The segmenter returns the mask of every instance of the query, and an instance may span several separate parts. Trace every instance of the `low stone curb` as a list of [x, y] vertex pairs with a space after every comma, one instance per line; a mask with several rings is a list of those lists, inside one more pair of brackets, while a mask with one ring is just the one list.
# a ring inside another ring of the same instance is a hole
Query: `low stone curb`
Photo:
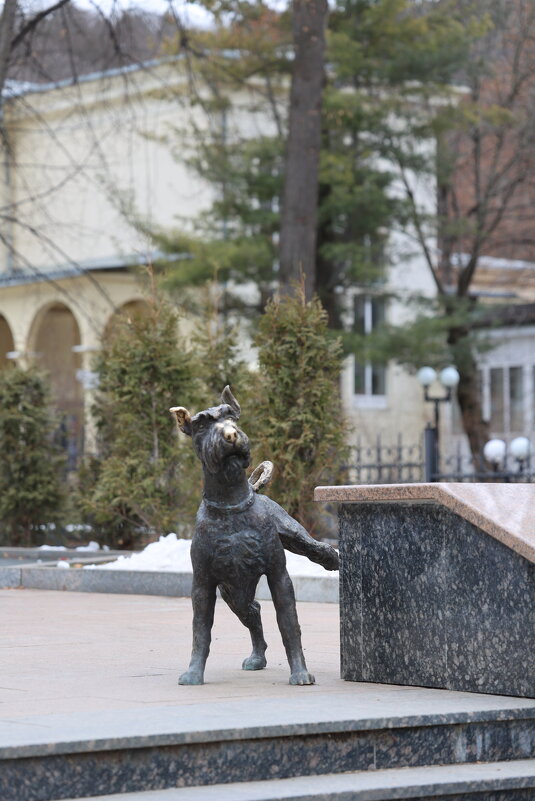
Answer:
[[[291, 576], [295, 594], [297, 601], [304, 602], [339, 603], [339, 581], [327, 574], [325, 577], [307, 576]], [[271, 600], [271, 596], [265, 576], [263, 576], [259, 583], [256, 594], [256, 598], [260, 600]]]
[[[64, 591], [156, 595], [176, 597], [187, 597], [191, 595], [192, 573], [97, 569], [86, 570], [81, 567], [57, 568], [55, 561], [45, 565], [29, 565], [0, 567], [0, 588], [25, 588]], [[339, 603], [338, 582], [334, 577], [292, 576], [296, 600], [306, 602]], [[258, 586], [256, 597], [260, 600], [271, 600], [271, 594], [264, 576]], [[100, 560], [95, 557], [81, 559], [63, 551], [63, 557], [81, 563], [93, 564]], [[109, 557], [99, 557], [101, 561], [109, 561]]]
[[64, 569], [52, 567], [40, 567], [28, 566], [20, 569], [21, 577], [21, 587], [25, 588], [82, 592], [95, 592], [125, 594], [140, 594], [182, 597], [191, 595], [192, 576], [188, 573], [169, 573], [149, 571], [115, 571], [98, 569], [86, 570], [79, 568]]

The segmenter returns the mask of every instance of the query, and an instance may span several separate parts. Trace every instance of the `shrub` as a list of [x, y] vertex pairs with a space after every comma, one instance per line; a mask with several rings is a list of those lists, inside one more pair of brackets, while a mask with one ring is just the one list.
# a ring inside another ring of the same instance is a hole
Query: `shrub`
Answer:
[[57, 423], [51, 411], [49, 392], [45, 378], [34, 369], [26, 370], [16, 367], [0, 371], [0, 515], [1, 535], [6, 545], [27, 546], [39, 544], [43, 537], [40, 527], [57, 521], [64, 499], [62, 483], [65, 467], [64, 454], [52, 440]]
[[261, 319], [255, 341], [259, 352], [259, 372], [256, 407], [259, 447], [257, 451], [276, 465], [270, 494], [310, 531], [317, 534], [321, 531], [321, 511], [313, 504], [313, 490], [318, 483], [334, 480], [341, 459], [346, 436], [346, 428], [341, 411], [339, 384], [343, 356], [341, 342], [327, 327], [327, 316], [318, 298], [306, 303], [303, 292], [298, 292], [295, 296], [269, 302]]
[[192, 488], [191, 450], [177, 440], [176, 430], [168, 410], [171, 406], [193, 400], [198, 392], [191, 355], [177, 334], [177, 313], [169, 303], [155, 295], [148, 301], [149, 312], [120, 320], [108, 341], [104, 342], [96, 364], [100, 382], [93, 411], [97, 424], [99, 448], [98, 457], [87, 463], [79, 481], [83, 507], [109, 544], [115, 547], [133, 547], [142, 539], [152, 539], [160, 534], [176, 531], [186, 535], [191, 528], [200, 490]]

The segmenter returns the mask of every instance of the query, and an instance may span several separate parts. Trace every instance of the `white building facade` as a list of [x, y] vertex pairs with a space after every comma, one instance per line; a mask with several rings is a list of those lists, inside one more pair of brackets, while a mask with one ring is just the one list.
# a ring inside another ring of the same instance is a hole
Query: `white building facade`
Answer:
[[[0, 250], [0, 368], [15, 359], [23, 364], [36, 361], [51, 373], [56, 400], [79, 440], [90, 399], [90, 376], [93, 354], [116, 313], [143, 306], [144, 291], [131, 267], [148, 263], [155, 257], [149, 241], [134, 220], [164, 228], [194, 220], [213, 200], [213, 189], [187, 167], [188, 141], [182, 137], [178, 150], [174, 130], [191, 130], [191, 146], [197, 131], [208, 123], [201, 106], [189, 104], [185, 72], [178, 59], [90, 76], [76, 82], [42, 86], [12, 86], [4, 106], [10, 148], [5, 150], [0, 195], [4, 213]], [[379, 436], [384, 444], [394, 446], [401, 435], [407, 445], [421, 444], [423, 428], [433, 415], [414, 376], [397, 365], [358, 364], [349, 356], [341, 380], [344, 409], [352, 428], [351, 439], [372, 446]], [[496, 434], [532, 433], [535, 425], [533, 401], [535, 361], [532, 356], [533, 329], [506, 335], [496, 332], [497, 347], [484, 356], [481, 369], [486, 412], [494, 420], [503, 414], [503, 430]], [[417, 293], [433, 297], [434, 285], [421, 257], [417, 256], [408, 233], [391, 234], [385, 283], [375, 290], [347, 294], [348, 314], [366, 335], [385, 319], [398, 325], [412, 313], [405, 299]], [[269, 133], [274, 123], [248, 111], [247, 98], [237, 95], [232, 122], [243, 136]], [[455, 413], [444, 410], [442, 442], [453, 442], [458, 435]], [[434, 204], [434, 187], [415, 185], [419, 204]], [[501, 391], [503, 410], [497, 406]]]

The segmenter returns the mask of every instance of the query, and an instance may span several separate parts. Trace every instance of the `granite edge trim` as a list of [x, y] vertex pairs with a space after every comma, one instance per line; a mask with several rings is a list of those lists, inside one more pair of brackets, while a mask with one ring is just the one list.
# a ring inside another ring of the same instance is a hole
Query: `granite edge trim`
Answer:
[[79, 551], [75, 548], [67, 548], [51, 546], [47, 546], [44, 550], [37, 546], [33, 547], [11, 546], [0, 546], [0, 556], [6, 557], [23, 558], [29, 558], [37, 560], [42, 559], [50, 555], [52, 561], [59, 558], [66, 558], [85, 559], [95, 557], [111, 559], [121, 556], [131, 556], [135, 551], [119, 550], [109, 550], [89, 551], [87, 550]]
[[[459, 794], [488, 792], [531, 789], [535, 786], [534, 759], [507, 761], [508, 776], [486, 775], [489, 770], [502, 770], [504, 762], [470, 763], [360, 770], [347, 772], [292, 776], [280, 779], [264, 779], [247, 782], [262, 791], [261, 801], [279, 801], [283, 798], [294, 798], [300, 801], [316, 801], [320, 799], [361, 799], [365, 801], [395, 801], [428, 798], [459, 798]], [[162, 798], [178, 798], [175, 792], [193, 791], [195, 798], [200, 798], [199, 790], [213, 798], [222, 790], [226, 792], [242, 790], [243, 782], [233, 782], [191, 786], [180, 788], [164, 788], [158, 791]], [[119, 801], [121, 794], [101, 796], [102, 801]], [[95, 801], [86, 795], [78, 801]], [[450, 775], [453, 771], [461, 771], [455, 778]], [[134, 794], [126, 793], [125, 799], [134, 798]], [[377, 779], [383, 780], [385, 784], [377, 785]], [[73, 797], [64, 801], [76, 801]]]
[[[76, 568], [61, 569], [54, 566], [42, 566], [29, 565], [21, 567], [21, 587], [27, 589], [40, 589], [56, 591], [89, 592], [120, 594], [162, 595], [176, 597], [190, 597], [192, 573], [165, 571], [115, 571], [99, 569], [87, 570]], [[173, 585], [172, 592], [168, 591], [170, 583]]]
[[18, 589], [22, 587], [22, 566], [10, 565], [0, 567], [0, 589]]
[[[422, 799], [459, 797], [459, 793], [487, 792], [530, 789], [535, 787], [535, 759], [521, 759], [503, 762], [469, 763], [372, 769], [345, 772], [292, 776], [280, 779], [261, 779], [246, 783], [262, 790], [261, 801], [279, 801], [283, 798], [305, 801], [316, 801], [320, 799], [361, 799], [365, 801], [406, 801], [410, 798]], [[223, 789], [226, 793], [243, 789], [243, 782], [233, 782], [191, 786], [180, 788], [163, 788], [157, 792], [162, 793], [161, 798], [178, 798], [175, 792], [193, 791], [197, 799], [199, 790], [213, 798]], [[103, 801], [119, 801], [123, 794], [99, 796]], [[506, 763], [507, 775], [497, 775], [497, 771], [503, 770]], [[95, 799], [85, 796], [78, 801], [95, 801]], [[138, 797], [127, 792], [125, 799]], [[73, 797], [64, 801], [76, 801]], [[154, 791], [147, 798], [155, 796]], [[487, 775], [490, 769], [493, 775]], [[378, 785], [377, 779], [382, 780]]]
[[438, 483], [434, 484], [374, 485], [355, 485], [321, 486], [314, 488], [314, 502], [333, 502], [350, 504], [365, 503], [375, 504], [382, 503], [437, 503], [462, 517], [529, 561], [535, 564], [535, 546], [499, 525], [485, 515], [468, 502], [461, 499], [448, 489], [447, 484]]
[[[191, 732], [153, 733], [123, 736], [79, 739], [80, 740], [50, 742], [50, 733], [46, 742], [40, 742], [0, 747], [0, 760], [19, 758], [88, 753], [129, 749], [189, 745], [227, 741], [251, 740], [328, 734], [368, 732], [423, 727], [461, 725], [494, 722], [530, 721], [535, 719], [535, 706], [515, 709], [488, 710], [419, 716], [408, 716], [403, 718], [351, 719], [310, 723], [281, 723], [239, 728], [217, 729]], [[24, 718], [16, 718], [17, 723], [23, 723]]]

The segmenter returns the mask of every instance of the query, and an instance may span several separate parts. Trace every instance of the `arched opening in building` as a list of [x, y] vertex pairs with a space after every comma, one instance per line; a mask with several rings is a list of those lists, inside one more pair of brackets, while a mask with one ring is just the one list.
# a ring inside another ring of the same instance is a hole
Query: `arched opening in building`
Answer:
[[110, 339], [113, 335], [115, 330], [122, 320], [129, 319], [140, 316], [148, 316], [150, 309], [149, 305], [145, 300], [139, 299], [126, 302], [115, 311], [108, 321], [104, 330], [103, 335], [104, 340]]
[[83, 448], [83, 425], [84, 421], [83, 388], [77, 377], [77, 371], [81, 369], [81, 355], [73, 351], [73, 347], [80, 344], [81, 338], [78, 324], [71, 310], [64, 304], [56, 303], [49, 306], [38, 314], [33, 325], [28, 350], [34, 353], [37, 365], [49, 375], [53, 401], [58, 411], [59, 421], [58, 438], [68, 455], [68, 469], [74, 469]]
[[9, 324], [3, 315], [0, 315], [0, 369], [2, 369], [13, 364], [13, 360], [8, 358], [7, 354], [14, 351], [14, 341]]

